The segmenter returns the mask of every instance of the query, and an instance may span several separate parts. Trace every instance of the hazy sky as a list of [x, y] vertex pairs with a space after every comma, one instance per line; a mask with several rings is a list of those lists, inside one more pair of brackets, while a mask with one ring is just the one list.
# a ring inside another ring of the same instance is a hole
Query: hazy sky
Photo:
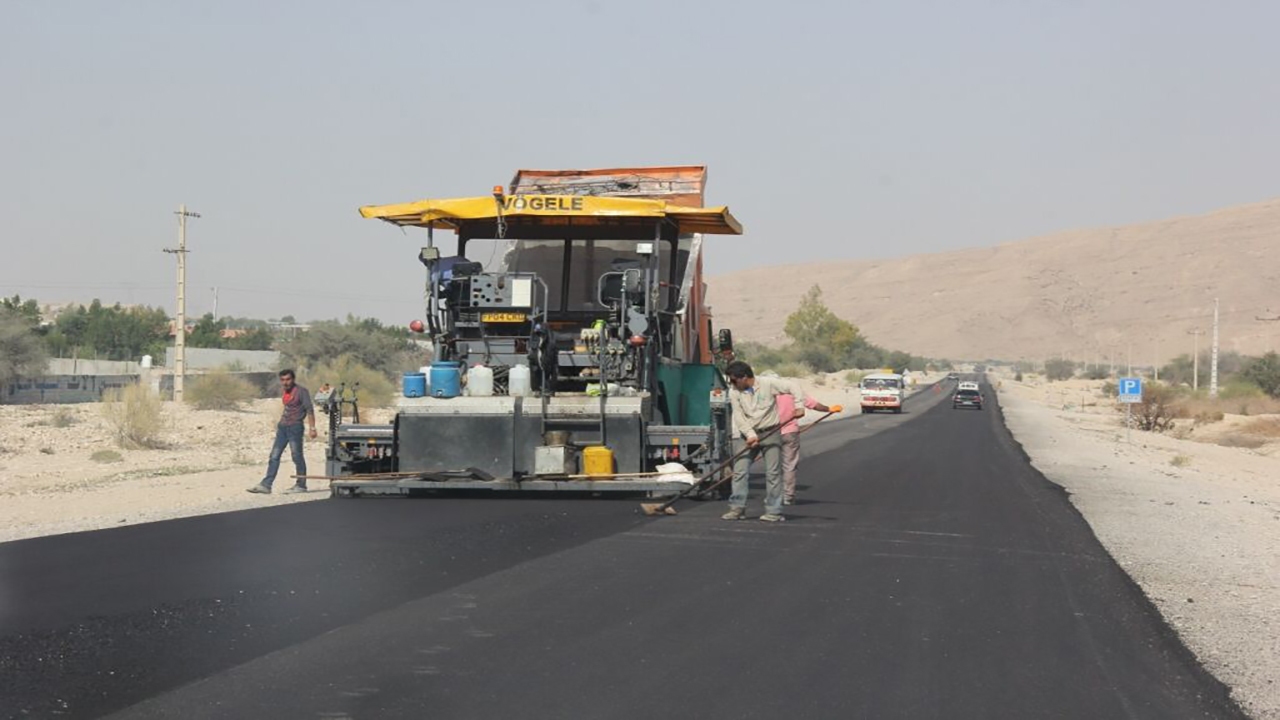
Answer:
[[357, 217], [358, 205], [483, 194], [519, 169], [686, 163], [709, 165], [709, 203], [728, 204], [748, 230], [743, 238], [712, 238], [708, 266], [713, 274], [756, 265], [892, 256], [994, 244], [1064, 229], [1156, 219], [1280, 196], [1279, 2], [1184, 1], [716, 2], [297, 2], [9, 2], [0, 23], [0, 243], [0, 292], [53, 301], [103, 299], [173, 306], [174, 259], [160, 250], [175, 244], [178, 203], [204, 214], [190, 225], [189, 313], [208, 312], [218, 285], [221, 314], [309, 318], [367, 314], [398, 323], [420, 316], [419, 234]]

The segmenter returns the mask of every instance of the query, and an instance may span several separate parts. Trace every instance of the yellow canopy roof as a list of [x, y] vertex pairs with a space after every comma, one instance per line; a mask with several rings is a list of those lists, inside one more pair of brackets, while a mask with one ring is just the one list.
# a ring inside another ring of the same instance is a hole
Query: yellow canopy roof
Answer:
[[454, 229], [469, 221], [494, 221], [500, 213], [505, 218], [538, 223], [549, 218], [646, 219], [665, 218], [676, 224], [680, 233], [729, 234], [742, 234], [742, 227], [724, 206], [707, 208], [677, 206], [662, 200], [580, 195], [506, 195], [499, 199], [492, 196], [435, 200], [431, 199], [399, 204], [360, 207], [361, 217], [379, 219], [398, 225]]

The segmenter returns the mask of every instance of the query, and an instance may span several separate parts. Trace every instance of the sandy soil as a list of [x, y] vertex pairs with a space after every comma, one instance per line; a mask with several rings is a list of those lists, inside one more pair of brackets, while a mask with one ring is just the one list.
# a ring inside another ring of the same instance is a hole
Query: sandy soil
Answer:
[[1216, 676], [1232, 687], [1234, 695], [1255, 718], [1280, 720], [1280, 445], [1273, 443], [1252, 449], [1220, 446], [1211, 441], [1234, 435], [1258, 419], [1227, 415], [1223, 422], [1190, 429], [1185, 422], [1180, 437], [1134, 431], [1131, 445], [1113, 405], [1096, 392], [1100, 383], [1081, 381], [1048, 384], [1018, 383], [1004, 376], [999, 395], [1009, 427], [1041, 473], [1064, 487], [1107, 549], [1143, 589], [1188, 646]]
[[[164, 403], [165, 430], [162, 449], [125, 450], [115, 447], [99, 404], [0, 406], [0, 541], [84, 530], [328, 497], [327, 485], [312, 483], [313, 491], [305, 495], [252, 495], [243, 491], [262, 477], [280, 409], [279, 400], [261, 400], [248, 405], [243, 412], [198, 411], [173, 403]], [[311, 474], [323, 473], [323, 421], [320, 439], [308, 442], [306, 452]], [[289, 486], [293, 470], [287, 454], [276, 483], [278, 490]], [[97, 451], [116, 451], [120, 460], [106, 463], [91, 458]], [[49, 425], [57, 413], [67, 414], [73, 423], [65, 428]]]

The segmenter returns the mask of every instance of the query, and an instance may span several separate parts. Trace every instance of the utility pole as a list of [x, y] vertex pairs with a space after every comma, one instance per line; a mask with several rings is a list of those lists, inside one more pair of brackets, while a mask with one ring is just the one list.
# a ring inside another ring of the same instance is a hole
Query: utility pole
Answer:
[[1219, 346], [1219, 300], [1215, 297], [1211, 360], [1210, 397], [1216, 398], [1218, 394], [1218, 368]]
[[1154, 380], [1158, 382], [1159, 380], [1159, 372], [1160, 348], [1159, 336], [1156, 336], [1154, 341], [1155, 345], [1155, 354], [1153, 362]]
[[1199, 328], [1188, 331], [1188, 334], [1194, 335], [1193, 350], [1193, 391], [1198, 391], [1198, 336], [1204, 333]]
[[218, 287], [214, 286], [212, 289], [213, 293], [213, 318], [215, 322], [218, 318]]
[[174, 401], [182, 402], [184, 398], [185, 358], [185, 324], [186, 320], [185, 301], [186, 266], [186, 227], [187, 217], [199, 218], [201, 214], [187, 211], [184, 203], [175, 214], [179, 216], [179, 243], [177, 249], [165, 249], [164, 252], [177, 255], [177, 313], [175, 333], [175, 365], [173, 370], [174, 384]]

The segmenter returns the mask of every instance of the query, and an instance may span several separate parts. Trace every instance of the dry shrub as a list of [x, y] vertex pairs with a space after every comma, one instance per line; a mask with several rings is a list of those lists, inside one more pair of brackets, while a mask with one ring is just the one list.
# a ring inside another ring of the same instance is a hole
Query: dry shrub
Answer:
[[130, 449], [160, 447], [160, 434], [164, 426], [161, 400], [149, 387], [138, 384], [133, 384], [107, 394], [102, 407], [103, 414], [118, 446]]
[[1191, 460], [1189, 456], [1179, 454], [1174, 456], [1170, 461], [1170, 465], [1177, 467], [1183, 467], [1190, 464]]
[[[1143, 385], [1141, 402], [1132, 404], [1133, 425], [1142, 431], [1165, 432], [1173, 429], [1177, 411], [1174, 405], [1177, 395], [1174, 389], [1164, 385], [1155, 383], [1147, 383]], [[1117, 409], [1121, 412], [1127, 412], [1121, 403]]]
[[1217, 398], [1211, 398], [1204, 395], [1189, 395], [1176, 401], [1177, 417], [1194, 419], [1199, 423], [1204, 424], [1221, 421], [1226, 413], [1242, 415], [1257, 415], [1280, 414], [1280, 400], [1259, 393], [1234, 393], [1232, 397], [1224, 395]]
[[75, 424], [77, 420], [73, 413], [67, 408], [62, 407], [55, 409], [49, 420], [50, 426], [57, 428], [66, 428]]
[[101, 463], [111, 463], [123, 461], [123, 457], [119, 452], [112, 450], [100, 450], [94, 452], [90, 457], [91, 460]]
[[1243, 415], [1259, 415], [1280, 414], [1280, 399], [1261, 395], [1254, 397], [1229, 399], [1223, 401], [1228, 412]]
[[298, 381], [313, 392], [323, 384], [328, 383], [335, 389], [344, 383], [350, 391], [355, 384], [359, 384], [359, 401], [362, 407], [386, 407], [396, 392], [396, 387], [392, 380], [380, 372], [362, 364], [349, 355], [344, 355], [330, 363], [323, 363], [298, 372]]
[[781, 362], [771, 369], [781, 377], [786, 378], [804, 378], [809, 376], [812, 372], [810, 368], [803, 363], [795, 362]]
[[1260, 417], [1250, 421], [1240, 429], [1247, 434], [1265, 438], [1280, 439], [1280, 418], [1274, 417]]
[[1269, 443], [1266, 439], [1250, 435], [1240, 434], [1232, 434], [1228, 435], [1224, 435], [1215, 440], [1215, 444], [1226, 447], [1234, 447], [1250, 449], [1257, 449]]
[[252, 384], [243, 378], [222, 370], [218, 370], [195, 378], [190, 387], [184, 392], [186, 401], [200, 410], [239, 410], [242, 404], [255, 398], [257, 394]]

